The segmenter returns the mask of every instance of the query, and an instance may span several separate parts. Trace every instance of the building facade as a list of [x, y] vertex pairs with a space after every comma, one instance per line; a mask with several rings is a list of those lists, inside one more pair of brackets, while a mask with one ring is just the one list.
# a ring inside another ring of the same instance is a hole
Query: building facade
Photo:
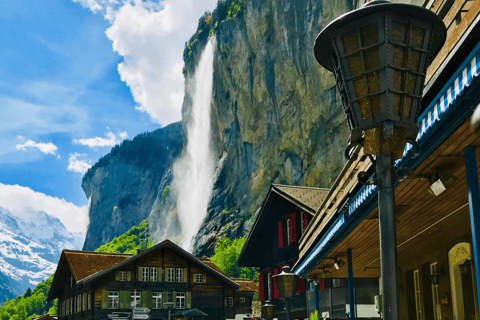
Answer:
[[[243, 297], [245, 305], [243, 309], [250, 309], [254, 288], [245, 289], [246, 285], [241, 285], [226, 276], [207, 258], [198, 259], [170, 241], [166, 240], [161, 243], [136, 255], [101, 253], [63, 250], [48, 296], [49, 301], [58, 298], [58, 319], [104, 319], [131, 315], [133, 308], [149, 308], [150, 319], [167, 319], [169, 313], [179, 319], [189, 318], [203, 319], [201, 318], [224, 320], [228, 314], [235, 314], [236, 310], [228, 302]], [[255, 285], [250, 281], [244, 280], [251, 287]]]
[[[440, 15], [447, 27], [447, 41], [428, 69], [419, 121], [420, 130], [416, 139], [421, 149], [419, 156], [415, 158], [408, 157], [409, 147], [405, 149], [404, 157], [396, 162], [396, 167], [405, 166], [412, 171], [406, 179], [397, 182], [395, 186], [395, 203], [397, 251], [400, 280], [399, 288], [401, 320], [479, 319], [479, 300], [480, 276], [479, 265], [480, 199], [478, 189], [478, 176], [480, 135], [471, 128], [470, 119], [473, 111], [480, 103], [480, 84], [478, 78], [480, 71], [480, 1], [446, 0], [417, 1], [413, 3], [422, 6]], [[299, 245], [300, 257], [294, 268], [294, 272], [303, 277], [322, 278], [328, 273], [327, 278], [348, 278], [347, 267], [337, 269], [331, 267], [331, 260], [337, 255], [351, 249], [353, 277], [380, 278], [380, 270], [377, 190], [375, 185], [361, 185], [356, 175], [361, 171], [372, 172], [373, 168], [369, 158], [364, 156], [361, 148], [357, 148], [358, 159], [348, 162], [332, 188], [332, 194], [328, 196], [314, 217]], [[319, 293], [321, 289], [316, 286], [315, 290]]]

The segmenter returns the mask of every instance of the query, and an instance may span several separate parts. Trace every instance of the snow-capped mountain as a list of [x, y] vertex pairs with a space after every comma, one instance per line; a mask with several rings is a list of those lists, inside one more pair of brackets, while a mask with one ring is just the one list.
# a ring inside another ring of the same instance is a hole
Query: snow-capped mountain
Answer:
[[[63, 249], [79, 249], [83, 246], [84, 234], [70, 233], [58, 218], [50, 216], [42, 211], [28, 211], [16, 212], [0, 207], [0, 270], [8, 279], [9, 285], [16, 294], [23, 294], [29, 287], [33, 288], [40, 282], [44, 280], [54, 272], [60, 256]], [[0, 294], [0, 303], [4, 303]]]

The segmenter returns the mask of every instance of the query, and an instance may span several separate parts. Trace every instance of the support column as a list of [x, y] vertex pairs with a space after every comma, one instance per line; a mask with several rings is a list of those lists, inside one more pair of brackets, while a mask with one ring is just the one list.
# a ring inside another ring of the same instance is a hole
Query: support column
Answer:
[[355, 320], [355, 306], [354, 285], [353, 271], [352, 258], [352, 251], [349, 247], [349, 249], [347, 249], [347, 254], [348, 274], [348, 284], [349, 294], [350, 314], [350, 318], [351, 320]]
[[398, 285], [399, 281], [398, 277], [397, 256], [396, 227], [394, 208], [394, 190], [393, 185], [394, 177], [392, 153], [379, 155], [376, 160], [376, 173], [378, 193], [379, 229], [381, 273], [382, 281], [381, 285], [383, 298], [382, 318], [385, 320], [399, 320], [400, 313], [399, 306]]
[[[475, 146], [468, 146], [464, 148], [468, 194], [472, 235], [472, 243], [475, 271], [477, 295], [480, 294], [480, 276], [479, 259], [480, 239], [480, 203], [479, 188], [477, 167], [475, 150]], [[477, 299], [479, 305], [477, 307], [480, 312], [480, 299]]]

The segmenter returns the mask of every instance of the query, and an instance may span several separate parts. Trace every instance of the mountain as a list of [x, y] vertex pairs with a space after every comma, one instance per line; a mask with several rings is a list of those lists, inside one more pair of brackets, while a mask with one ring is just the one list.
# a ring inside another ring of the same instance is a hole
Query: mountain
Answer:
[[92, 251], [135, 226], [149, 216], [159, 193], [161, 194], [170, 177], [169, 170], [174, 160], [180, 152], [183, 144], [182, 123], [174, 123], [163, 128], [136, 136], [133, 140], [124, 140], [121, 144], [116, 146], [87, 171], [82, 181], [82, 187], [87, 197], [91, 202], [89, 213], [90, 222], [84, 243], [83, 250]]
[[[234, 240], [245, 236], [250, 229], [271, 183], [299, 185], [314, 187], [329, 187], [345, 163], [343, 155], [349, 133], [333, 75], [321, 67], [314, 59], [313, 47], [317, 34], [330, 21], [353, 7], [352, 0], [333, 1], [327, 0], [219, 0], [214, 12], [207, 12], [200, 18], [197, 31], [185, 45], [184, 57], [185, 95], [182, 110], [182, 122], [139, 136], [116, 147], [89, 170], [85, 176], [82, 185], [87, 197], [91, 197], [90, 222], [84, 249], [91, 250], [120, 235], [149, 216], [154, 241], [181, 239], [182, 233], [178, 221], [175, 198], [169, 190], [172, 175], [171, 165], [187, 143], [186, 133], [193, 117], [192, 108], [195, 90], [194, 75], [207, 42], [212, 39], [216, 47], [213, 58], [213, 88], [211, 116], [211, 136], [214, 158], [218, 159], [213, 184], [213, 191], [206, 217], [194, 239], [193, 252], [196, 256], [213, 256], [216, 241], [224, 236]], [[166, 132], [173, 132], [168, 136], [158, 137]], [[171, 149], [163, 151], [165, 145], [171, 145]], [[159, 152], [151, 152], [154, 146]], [[147, 143], [150, 147], [139, 148]]]
[[51, 275], [54, 271], [63, 249], [79, 249], [83, 241], [83, 235], [69, 232], [57, 217], [53, 217], [42, 211], [27, 210], [19, 211], [13, 211], [0, 207], [0, 302], [4, 302], [10, 296], [1, 292], [12, 293], [16, 295], [23, 294], [28, 287], [33, 287]]

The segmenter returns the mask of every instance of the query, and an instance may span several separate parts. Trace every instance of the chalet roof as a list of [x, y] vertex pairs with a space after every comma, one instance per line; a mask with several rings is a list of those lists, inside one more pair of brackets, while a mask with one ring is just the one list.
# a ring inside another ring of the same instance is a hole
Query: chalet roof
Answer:
[[63, 250], [64, 259], [68, 264], [75, 280], [77, 282], [89, 276], [101, 271], [112, 267], [121, 262], [126, 260], [132, 256], [131, 254], [105, 253], [81, 251], [67, 250]]
[[203, 257], [198, 259], [212, 268], [216, 270], [226, 276], [226, 274], [222, 271], [221, 270], [217, 265], [210, 260], [211, 259], [207, 257]]
[[230, 278], [234, 281], [240, 285], [239, 291], [248, 292], [256, 292], [258, 289], [257, 285], [251, 280], [242, 278]]
[[303, 208], [310, 213], [314, 215], [328, 194], [331, 189], [321, 188], [317, 188], [297, 186], [283, 185], [276, 184], [272, 184], [272, 189], [285, 198], [290, 201]]
[[202, 261], [174, 243], [169, 240], [164, 240], [164, 241], [154, 246], [135, 255], [132, 255], [126, 259], [114, 265], [107, 269], [100, 271], [80, 280], [77, 284], [84, 284], [92, 281], [102, 276], [119, 268], [143, 257], [151, 253], [156, 250], [166, 247], [170, 248], [177, 254], [195, 264], [208, 273], [213, 275], [221, 281], [225, 283], [231, 287], [238, 289], [239, 285], [224, 274], [212, 266]]

